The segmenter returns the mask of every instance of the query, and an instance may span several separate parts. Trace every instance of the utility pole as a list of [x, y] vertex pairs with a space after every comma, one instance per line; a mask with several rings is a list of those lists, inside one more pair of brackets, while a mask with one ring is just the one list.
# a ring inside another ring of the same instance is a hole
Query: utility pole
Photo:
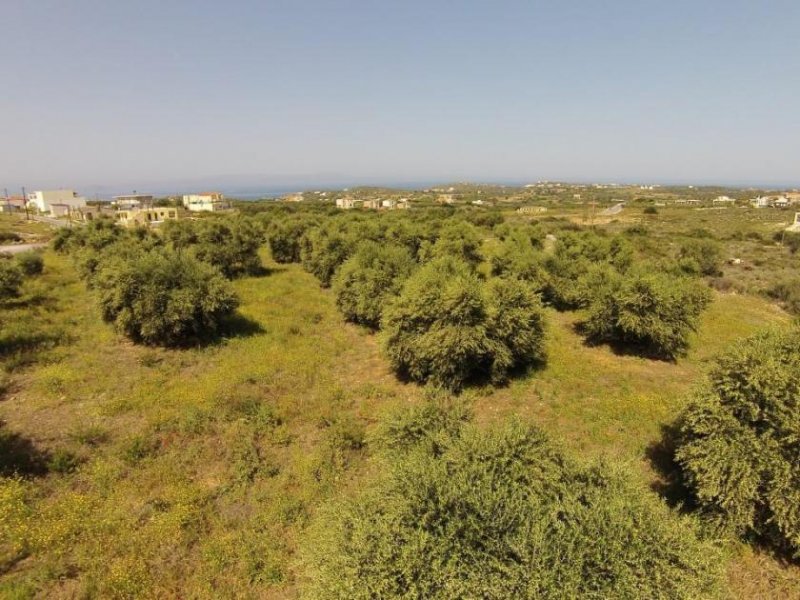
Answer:
[[25, 208], [26, 216], [26, 220], [30, 221], [30, 218], [28, 204], [26, 192], [24, 186], [22, 186], [22, 191], [23, 203]]
[[4, 188], [4, 194], [6, 205], [10, 212], [10, 202], [7, 188]]

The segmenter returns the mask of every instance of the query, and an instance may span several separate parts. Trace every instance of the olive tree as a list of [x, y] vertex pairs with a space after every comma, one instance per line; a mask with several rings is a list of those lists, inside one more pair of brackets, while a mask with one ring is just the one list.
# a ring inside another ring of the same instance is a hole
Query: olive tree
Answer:
[[301, 261], [304, 269], [317, 277], [323, 287], [330, 287], [334, 275], [336, 271], [355, 249], [357, 239], [342, 222], [334, 221], [308, 230], [301, 241]]
[[196, 244], [193, 248], [196, 257], [200, 260], [216, 267], [229, 279], [239, 276], [256, 274], [263, 268], [258, 253], [260, 247], [264, 240], [260, 226], [250, 218], [239, 217], [222, 220], [210, 220], [205, 222], [199, 227]]
[[569, 461], [538, 429], [515, 422], [486, 431], [470, 425], [459, 427], [459, 419], [445, 419], [430, 411], [418, 411], [394, 424], [382, 441], [392, 444], [392, 432], [402, 436], [380, 463], [378, 479], [351, 498], [340, 500], [321, 510], [310, 529], [303, 550], [306, 582], [305, 597], [317, 600], [383, 598], [387, 599], [538, 598], [662, 598], [666, 599], [709, 598], [719, 595], [722, 568], [720, 552], [710, 543], [699, 540], [694, 519], [673, 515], [658, 498], [631, 485], [619, 465], [580, 466]]
[[203, 340], [217, 333], [224, 319], [236, 308], [238, 301], [230, 285], [214, 268], [187, 255], [164, 249], [134, 252], [127, 256], [110, 256], [101, 262], [95, 277], [95, 287], [98, 292], [104, 320], [114, 324], [116, 329], [135, 341], [154, 345], [179, 346]]
[[301, 240], [308, 229], [317, 224], [316, 219], [297, 215], [292, 215], [279, 220], [272, 221], [267, 227], [267, 236], [273, 260], [279, 263], [299, 263], [301, 259]]
[[683, 471], [685, 481], [703, 511], [719, 524], [740, 535], [759, 537], [800, 558], [800, 330], [795, 328], [784, 332], [768, 331], [742, 341], [716, 360], [709, 381], [679, 418], [676, 458]]
[[384, 330], [383, 345], [393, 367], [400, 375], [419, 382], [428, 382], [454, 389], [474, 380], [504, 381], [511, 370], [529, 366], [544, 359], [544, 318], [538, 296], [521, 280], [496, 278], [484, 283], [466, 262], [450, 257], [443, 257], [423, 266], [408, 279], [401, 292], [385, 309], [382, 325]]
[[333, 280], [332, 285], [338, 307], [347, 320], [378, 329], [385, 304], [400, 291], [403, 284], [416, 265], [409, 250], [402, 246], [379, 244], [370, 240], [360, 244], [354, 254], [341, 266]]
[[595, 341], [609, 341], [624, 344], [657, 357], [673, 359], [685, 352], [688, 347], [690, 333], [696, 329], [699, 316], [711, 300], [711, 293], [708, 287], [694, 279], [647, 271], [635, 271], [622, 276], [606, 275], [594, 284], [595, 295], [589, 307], [588, 316], [583, 326], [589, 338]]

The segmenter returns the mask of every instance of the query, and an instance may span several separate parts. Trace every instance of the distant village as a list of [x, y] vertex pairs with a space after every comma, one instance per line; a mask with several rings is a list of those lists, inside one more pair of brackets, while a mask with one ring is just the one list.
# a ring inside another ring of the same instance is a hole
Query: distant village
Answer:
[[[462, 205], [500, 207], [514, 210], [521, 215], [535, 215], [545, 213], [555, 205], [581, 205], [592, 211], [601, 204], [600, 216], [614, 217], [632, 202], [649, 202], [653, 207], [679, 206], [703, 209], [746, 207], [761, 209], [800, 209], [800, 190], [774, 192], [739, 190], [724, 188], [696, 188], [692, 186], [674, 187], [655, 185], [581, 184], [540, 181], [535, 183], [517, 186], [466, 183], [414, 191], [383, 188], [355, 188], [351, 190], [294, 192], [272, 200], [286, 202], [327, 202], [341, 210], [357, 209], [383, 211], [408, 210], [411, 206]], [[125, 227], [156, 227], [165, 221], [233, 210], [233, 202], [220, 192], [202, 192], [162, 198], [136, 192], [115, 196], [109, 201], [91, 201], [70, 189], [38, 190], [19, 196], [0, 197], [0, 213], [25, 212], [39, 219], [52, 219], [56, 222], [85, 222], [101, 217], [112, 218]], [[800, 231], [800, 211], [791, 222], [789, 230]], [[712, 189], [724, 190], [736, 197], [725, 194], [712, 195]]]
[[134, 193], [116, 196], [109, 202], [91, 202], [71, 189], [58, 190], [38, 190], [22, 196], [7, 196], [0, 203], [0, 212], [24, 212], [43, 218], [83, 222], [105, 217], [114, 219], [125, 227], [148, 226], [154, 227], [168, 220], [175, 220], [192, 213], [201, 213], [230, 211], [233, 207], [221, 192], [206, 192], [186, 195], [157, 201], [153, 195]]

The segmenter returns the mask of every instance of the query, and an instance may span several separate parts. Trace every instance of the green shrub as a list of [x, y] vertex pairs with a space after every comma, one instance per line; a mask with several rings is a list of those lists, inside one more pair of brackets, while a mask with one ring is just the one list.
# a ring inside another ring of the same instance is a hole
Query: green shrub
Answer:
[[800, 329], [785, 332], [769, 331], [740, 342], [727, 353], [718, 358], [711, 372], [709, 384], [698, 394], [679, 419], [676, 458], [682, 468], [686, 482], [702, 510], [721, 526], [729, 528], [738, 535], [755, 536], [772, 543], [779, 548], [800, 558], [800, 413], [797, 408], [800, 397]]
[[339, 222], [329, 222], [322, 226], [311, 229], [304, 235], [301, 244], [301, 259], [304, 269], [317, 277], [323, 287], [329, 287], [337, 270], [345, 261], [355, 249], [357, 238], [353, 235]]
[[603, 284], [596, 287], [597, 293], [590, 306], [584, 329], [590, 339], [597, 341], [612, 341], [635, 347], [649, 354], [664, 358], [674, 358], [684, 353], [688, 346], [689, 334], [696, 329], [698, 317], [711, 300], [711, 291], [700, 282], [683, 277], [677, 277], [664, 273], [632, 272], [624, 276], [610, 277]]
[[448, 442], [460, 435], [463, 425], [471, 420], [473, 414], [466, 403], [441, 393], [429, 392], [430, 397], [422, 404], [409, 406], [405, 405], [392, 412], [381, 421], [373, 440], [378, 449], [392, 457], [398, 452], [404, 452], [416, 447], [422, 448], [430, 454], [437, 455]]
[[678, 257], [680, 265], [684, 272], [691, 274], [713, 276], [721, 274], [722, 252], [720, 244], [714, 240], [702, 238], [688, 240], [681, 246]]
[[222, 322], [236, 307], [238, 302], [230, 286], [215, 269], [188, 256], [164, 249], [141, 252], [137, 255], [108, 258], [102, 262], [96, 276], [96, 283], [104, 319], [113, 323], [118, 330], [135, 341], [154, 345], [179, 346], [205, 339], [217, 333]]
[[[95, 219], [82, 228], [62, 229], [58, 232], [54, 246], [57, 250], [62, 249], [70, 251], [78, 247], [87, 247], [97, 252], [123, 239], [131, 236], [130, 232], [120, 227], [112, 219]], [[63, 238], [63, 243], [59, 245], [58, 240]]]
[[512, 369], [528, 366], [543, 359], [544, 318], [538, 297], [526, 284], [518, 280], [493, 279], [486, 283], [482, 282], [466, 262], [446, 256], [427, 264], [410, 277], [399, 296], [385, 308], [383, 323], [385, 350], [394, 369], [402, 376], [420, 382], [429, 382], [454, 389], [476, 380], [504, 381]]
[[800, 315], [800, 279], [793, 279], [781, 281], [773, 285], [768, 292], [769, 296], [779, 301], [787, 311], [796, 315]]
[[315, 220], [301, 217], [290, 217], [272, 224], [268, 227], [268, 239], [273, 259], [279, 263], [299, 263], [301, 259], [301, 240], [309, 228], [317, 224]]
[[633, 249], [629, 242], [621, 237], [605, 237], [592, 232], [566, 232], [557, 240], [552, 253], [546, 256], [544, 265], [547, 275], [542, 292], [544, 299], [559, 309], [573, 309], [588, 306], [593, 297], [593, 291], [590, 285], [591, 281], [597, 274], [591, 273], [606, 264], [618, 272], [625, 272], [633, 262]]
[[800, 233], [787, 232], [785, 235], [784, 240], [785, 245], [789, 248], [790, 252], [793, 254], [797, 253], [800, 249]]
[[567, 460], [537, 429], [514, 423], [485, 433], [470, 425], [453, 438], [440, 431], [435, 452], [425, 446], [396, 454], [382, 468], [377, 480], [353, 499], [340, 501], [324, 509], [310, 529], [304, 549], [307, 583], [304, 596], [315, 600], [384, 598], [388, 599], [537, 598], [708, 598], [720, 595], [721, 553], [710, 543], [699, 541], [693, 520], [672, 515], [662, 501], [628, 483], [620, 467], [580, 467]]
[[20, 268], [12, 261], [0, 259], [0, 300], [18, 297], [23, 278], [23, 274]]
[[420, 252], [420, 261], [427, 262], [442, 257], [453, 257], [464, 261], [474, 267], [478, 265], [483, 259], [480, 249], [481, 245], [481, 240], [478, 230], [468, 222], [460, 221], [454, 221], [446, 224], [439, 230], [437, 240], [432, 244], [428, 243]]
[[515, 230], [506, 234], [504, 240], [497, 248], [490, 258], [491, 274], [497, 276], [510, 276], [519, 278], [529, 282], [536, 290], [542, 290], [548, 280], [548, 274], [545, 268], [546, 255], [536, 246], [527, 233], [521, 230]]
[[657, 215], [658, 213], [658, 209], [654, 206], [648, 206], [643, 209], [643, 213], [649, 215]]
[[188, 248], [198, 243], [198, 228], [194, 221], [186, 219], [179, 219], [175, 220], [167, 220], [161, 225], [160, 230], [163, 237], [172, 247], [179, 250]]
[[258, 274], [263, 269], [258, 253], [260, 246], [263, 242], [263, 234], [259, 226], [252, 220], [248, 218], [233, 218], [222, 220], [206, 220], [197, 230], [197, 244], [193, 247], [195, 256], [200, 260], [218, 268], [226, 278], [231, 279], [238, 276]]
[[9, 231], [0, 231], [0, 243], [10, 243], [19, 242], [23, 240], [17, 233]]
[[398, 294], [404, 282], [413, 270], [415, 263], [409, 250], [401, 246], [389, 245], [366, 241], [359, 245], [358, 250], [341, 266], [333, 280], [332, 286], [338, 307], [347, 320], [374, 328], [378, 328], [384, 306], [388, 300]]
[[49, 471], [62, 474], [70, 473], [76, 470], [80, 463], [80, 459], [73, 453], [63, 448], [58, 448], [49, 455], [47, 462], [47, 467]]
[[466, 219], [472, 224], [479, 227], [483, 227], [492, 228], [503, 223], [504, 222], [504, 218], [501, 212], [497, 210], [471, 210], [466, 215]]
[[25, 276], [32, 276], [40, 274], [43, 272], [44, 262], [40, 253], [33, 251], [27, 251], [16, 254], [15, 257], [17, 264]]

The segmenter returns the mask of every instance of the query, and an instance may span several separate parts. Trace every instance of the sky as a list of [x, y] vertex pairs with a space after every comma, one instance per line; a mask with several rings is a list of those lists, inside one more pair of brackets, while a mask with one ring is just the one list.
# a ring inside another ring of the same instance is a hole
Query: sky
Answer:
[[12, 188], [140, 189], [205, 185], [303, 185], [439, 181], [524, 182], [543, 180], [800, 186], [800, 3], [796, 0], [587, 0], [517, 1], [371, 0], [215, 1], [0, 0], [0, 185]]

